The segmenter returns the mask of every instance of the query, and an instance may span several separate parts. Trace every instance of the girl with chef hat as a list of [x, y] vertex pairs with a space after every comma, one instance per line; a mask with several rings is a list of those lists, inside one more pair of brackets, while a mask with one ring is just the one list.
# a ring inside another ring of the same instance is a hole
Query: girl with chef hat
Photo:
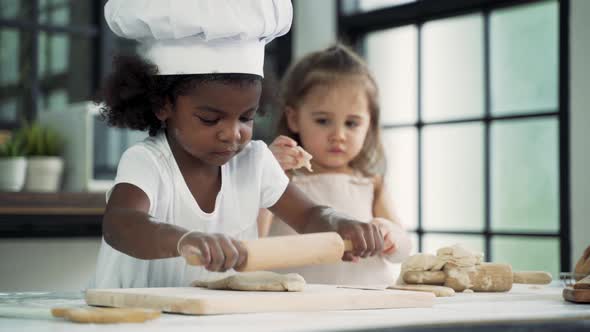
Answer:
[[[111, 0], [105, 6], [105, 18], [112, 31], [119, 36], [138, 40], [143, 45], [144, 57], [128, 56], [115, 58], [113, 73], [107, 78], [103, 90], [103, 114], [110, 125], [148, 131], [150, 137], [126, 150], [120, 160], [114, 185], [107, 193], [107, 204], [103, 220], [103, 237], [92, 288], [188, 286], [192, 281], [217, 279], [244, 267], [248, 255], [241, 241], [258, 237], [256, 217], [260, 208], [267, 208], [300, 233], [334, 231], [352, 241], [354, 249], [344, 254], [343, 260], [372, 256], [383, 250], [383, 236], [375, 225], [362, 223], [337, 213], [328, 207], [315, 204], [291, 184], [264, 142], [251, 141], [253, 120], [259, 106], [265, 44], [289, 31], [292, 17], [292, 4], [286, 0]], [[189, 266], [183, 256], [189, 248], [198, 248], [204, 267]]]

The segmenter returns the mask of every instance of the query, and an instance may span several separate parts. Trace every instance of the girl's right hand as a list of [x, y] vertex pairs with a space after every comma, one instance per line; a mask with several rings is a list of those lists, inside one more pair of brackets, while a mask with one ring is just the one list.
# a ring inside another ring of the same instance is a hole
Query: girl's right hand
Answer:
[[177, 248], [180, 254], [188, 261], [190, 255], [198, 255], [200, 264], [208, 270], [214, 272], [224, 272], [232, 268], [238, 271], [244, 268], [247, 260], [247, 251], [242, 242], [229, 237], [223, 234], [211, 234], [199, 232], [190, 232], [179, 240]]
[[283, 170], [287, 170], [299, 168], [305, 165], [310, 172], [312, 167], [309, 166], [309, 161], [311, 157], [308, 153], [299, 146], [298, 146], [296, 141], [286, 136], [280, 135], [271, 144], [269, 148], [279, 163]]
[[393, 222], [383, 218], [376, 217], [372, 219], [370, 223], [376, 225], [380, 230], [383, 236], [383, 240], [384, 244], [382, 254], [389, 255], [393, 254], [396, 250], [397, 245], [395, 242], [393, 234], [396, 230], [393, 226]]

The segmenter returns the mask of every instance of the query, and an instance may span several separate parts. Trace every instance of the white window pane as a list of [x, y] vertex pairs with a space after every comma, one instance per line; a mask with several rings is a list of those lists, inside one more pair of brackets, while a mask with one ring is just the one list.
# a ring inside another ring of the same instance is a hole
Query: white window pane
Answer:
[[417, 168], [417, 129], [413, 128], [393, 129], [385, 130], [382, 135], [388, 166], [386, 174], [385, 182], [390, 193], [393, 199], [394, 208], [406, 228], [412, 230], [417, 228]]
[[0, 48], [0, 85], [17, 84], [21, 77], [20, 64], [20, 54], [22, 33], [20, 31], [11, 29], [0, 30], [0, 43], [3, 45]]
[[73, 36], [61, 33], [40, 32], [37, 38], [39, 44], [38, 55], [38, 74], [41, 85], [38, 101], [38, 110], [44, 111], [64, 106], [69, 103], [85, 101], [92, 97], [92, 80], [88, 79], [92, 74], [93, 52], [92, 39]]
[[483, 88], [483, 18], [479, 14], [432, 21], [425, 24], [422, 31], [422, 93], [423, 119], [427, 121], [446, 120], [451, 119], [482, 116], [484, 107]]
[[13, 0], [0, 0], [0, 18], [7, 19], [31, 19], [32, 13], [33, 1]]
[[506, 237], [499, 236], [491, 238], [492, 260], [497, 263], [507, 263], [512, 265], [514, 271], [524, 271], [528, 270], [539, 271], [546, 271], [551, 273], [555, 279], [558, 274], [560, 269], [560, 255], [559, 240], [556, 238], [544, 238]]
[[426, 253], [435, 254], [437, 250], [443, 247], [451, 246], [455, 244], [459, 244], [464, 247], [473, 251], [484, 253], [485, 248], [483, 236], [468, 235], [440, 234], [425, 234], [423, 237], [423, 248], [422, 252]]
[[492, 113], [496, 115], [515, 113], [526, 113], [544, 111], [555, 111], [558, 104], [558, 6], [556, 1], [550, 1], [495, 11], [490, 16], [491, 95]]
[[64, 89], [57, 89], [55, 90], [50, 92], [47, 96], [47, 108], [51, 110], [60, 109], [67, 107], [68, 103], [68, 95], [66, 90]]
[[390, 29], [368, 34], [366, 40], [366, 58], [379, 87], [380, 92], [381, 122], [385, 124], [413, 123], [417, 121], [417, 30], [415, 26], [406, 26], [400, 28]]
[[491, 157], [491, 177], [492, 183], [491, 190], [492, 226], [494, 230], [523, 231], [557, 231], [559, 227], [559, 211], [558, 178], [559, 174], [558, 141], [558, 124], [556, 119], [537, 119], [533, 120], [515, 120], [494, 122], [491, 127], [492, 150]]
[[412, 250], [411, 248], [410, 255], [411, 255], [415, 254], [419, 252], [419, 239], [418, 234], [414, 232], [410, 232], [410, 239], [412, 246]]
[[38, 73], [40, 77], [62, 74], [68, 71], [68, 64], [70, 60], [71, 53], [70, 48], [70, 37], [62, 34], [55, 34], [53, 35], [45, 33], [41, 33], [39, 36], [39, 58]]
[[478, 231], [483, 229], [483, 181], [483, 129], [480, 123], [474, 124], [463, 124], [428, 126], [424, 127], [423, 136], [423, 225], [425, 229], [448, 230], [474, 230]]
[[15, 122], [15, 123], [19, 120], [18, 115], [18, 109], [19, 107], [17, 98], [8, 98], [0, 100], [0, 121], [3, 122]]
[[399, 5], [408, 3], [415, 2], [415, 0], [360, 0], [359, 3], [359, 7], [361, 11], [367, 11]]

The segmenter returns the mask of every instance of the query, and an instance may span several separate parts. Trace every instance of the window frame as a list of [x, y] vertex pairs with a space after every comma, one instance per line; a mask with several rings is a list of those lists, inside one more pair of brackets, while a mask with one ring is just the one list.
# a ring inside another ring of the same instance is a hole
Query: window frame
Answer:
[[[557, 0], [559, 21], [558, 30], [559, 63], [558, 67], [558, 111], [521, 114], [495, 116], [491, 115], [490, 86], [490, 14], [493, 10], [525, 4], [534, 4], [545, 0], [423, 0], [370, 11], [347, 14], [343, 13], [343, 0], [338, 0], [337, 5], [337, 29], [339, 38], [363, 54], [362, 38], [369, 33], [414, 24], [417, 28], [417, 121], [413, 123], [389, 125], [382, 125], [383, 130], [402, 128], [417, 128], [417, 159], [418, 168], [417, 193], [418, 197], [417, 228], [411, 231], [417, 233], [419, 250], [423, 249], [423, 234], [468, 235], [483, 236], [486, 260], [492, 261], [492, 236], [532, 237], [555, 238], [559, 240], [560, 252], [560, 271], [569, 271], [571, 262], [570, 205], [569, 106], [569, 15], [570, 5], [569, 0]], [[491, 219], [491, 145], [490, 138], [491, 124], [496, 121], [520, 119], [540, 118], [555, 117], [558, 123], [559, 171], [558, 175], [559, 209], [559, 230], [555, 232], [501, 232], [492, 230]], [[423, 161], [422, 161], [424, 126], [431, 125], [458, 124], [456, 123], [481, 123], [484, 128], [484, 230], [479, 231], [424, 230], [423, 225]], [[426, 122], [422, 121], [421, 89], [422, 71], [421, 54], [422, 50], [421, 41], [423, 24], [436, 19], [448, 18], [482, 12], [484, 29], [484, 60], [484, 116], [474, 118], [463, 118], [454, 120]], [[354, 0], [353, 8], [358, 8], [358, 0]], [[350, 8], [351, 2], [345, 7]]]
[[[22, 86], [23, 82], [19, 82], [17, 86], [17, 90], [21, 90], [27, 95], [24, 109], [21, 109], [18, 115], [28, 122], [34, 121], [39, 111], [37, 103], [41, 95], [41, 88], [46, 80], [41, 79], [38, 74], [39, 60], [39, 36], [43, 33], [47, 33], [51, 34], [56, 33], [62, 34], [72, 38], [82, 38], [88, 40], [89, 44], [93, 46], [91, 53], [95, 60], [91, 68], [92, 76], [90, 86], [91, 91], [95, 91], [98, 86], [98, 80], [99, 74], [104, 66], [101, 55], [101, 43], [97, 43], [96, 40], [103, 35], [103, 28], [100, 23], [101, 21], [98, 13], [102, 11], [102, 1], [93, 1], [89, 6], [91, 20], [84, 26], [60, 25], [48, 23], [39, 23], [40, 15], [39, 0], [34, 0], [29, 3], [30, 13], [30, 17], [4, 18], [0, 18], [0, 29], [7, 28], [29, 33], [31, 37], [31, 53], [27, 60], [30, 61], [30, 72], [27, 78], [26, 86]], [[0, 129], [9, 130], [13, 130], [18, 128], [22, 125], [18, 119], [15, 121], [0, 121]]]

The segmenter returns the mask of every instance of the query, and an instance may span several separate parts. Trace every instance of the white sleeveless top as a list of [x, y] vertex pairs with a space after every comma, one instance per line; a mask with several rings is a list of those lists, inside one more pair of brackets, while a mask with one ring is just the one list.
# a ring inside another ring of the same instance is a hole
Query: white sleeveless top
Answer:
[[[324, 174], [313, 174], [309, 175], [295, 174], [290, 180], [313, 201], [318, 204], [329, 206], [351, 217], [363, 222], [370, 222], [373, 217], [374, 183], [371, 178], [338, 173], [328, 173]], [[299, 273], [310, 283], [349, 285], [392, 285], [399, 274], [400, 265], [390, 262], [386, 256], [377, 255], [372, 257], [362, 258], [357, 263], [347, 262], [287, 269], [277, 271], [282, 273], [291, 272]], [[292, 235], [297, 233], [290, 226], [275, 217], [268, 236]]]
[[[257, 218], [259, 208], [273, 206], [282, 195], [288, 184], [288, 179], [264, 142], [252, 141], [237, 155], [221, 167], [222, 184], [216, 198], [214, 210], [208, 214], [201, 209], [187, 186], [169, 147], [165, 134], [161, 132], [156, 137], [150, 137], [128, 149], [123, 155], [119, 163], [115, 183], [129, 183], [141, 189], [147, 196], [150, 202], [149, 214], [158, 221], [177, 225], [186, 229], [210, 233], [223, 233], [239, 240], [254, 239], [258, 237]], [[188, 286], [192, 281], [217, 279], [236, 272], [232, 270], [224, 273], [209, 272], [205, 268], [187, 265], [182, 257], [148, 260], [142, 260], [127, 255], [111, 247], [103, 238], [98, 258], [96, 274], [90, 284], [91, 288], [169, 287]]]

